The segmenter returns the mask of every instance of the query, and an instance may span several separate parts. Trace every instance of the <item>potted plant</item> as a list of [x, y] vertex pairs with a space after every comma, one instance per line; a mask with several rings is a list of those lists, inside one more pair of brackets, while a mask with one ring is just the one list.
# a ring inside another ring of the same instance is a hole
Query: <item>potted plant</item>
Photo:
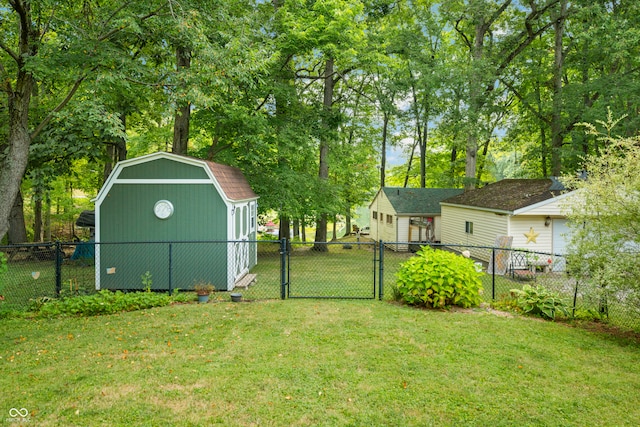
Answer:
[[197, 294], [199, 303], [204, 303], [208, 302], [209, 297], [211, 293], [215, 290], [214, 286], [209, 283], [199, 283], [194, 286], [194, 290]]

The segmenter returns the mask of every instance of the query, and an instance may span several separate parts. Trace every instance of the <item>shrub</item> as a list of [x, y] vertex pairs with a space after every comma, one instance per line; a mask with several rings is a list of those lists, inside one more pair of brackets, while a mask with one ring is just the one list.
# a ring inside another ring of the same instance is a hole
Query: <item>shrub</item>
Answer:
[[63, 315], [72, 315], [85, 316], [111, 314], [126, 311], [131, 311], [169, 305], [173, 302], [185, 300], [185, 296], [176, 293], [172, 296], [167, 293], [141, 292], [124, 293], [120, 291], [102, 290], [92, 295], [79, 296], [57, 299], [41, 298], [33, 302], [31, 309], [41, 316], [48, 317]]
[[194, 285], [194, 291], [195, 291], [197, 295], [202, 296], [209, 295], [215, 291], [216, 289], [214, 286], [209, 283], [205, 282], [199, 282]]
[[542, 286], [538, 285], [535, 288], [529, 285], [524, 285], [522, 289], [512, 289], [511, 293], [517, 297], [517, 305], [526, 313], [536, 315], [552, 320], [554, 319], [557, 311], [561, 312], [565, 316], [569, 315], [567, 308], [565, 304], [556, 293], [551, 292]]
[[401, 264], [400, 269], [396, 274], [397, 280], [396, 284], [398, 296], [407, 304], [439, 308], [452, 305], [466, 307], [477, 306], [481, 301], [481, 277], [482, 273], [477, 271], [472, 260], [447, 251], [437, 250], [425, 246], [413, 257]]

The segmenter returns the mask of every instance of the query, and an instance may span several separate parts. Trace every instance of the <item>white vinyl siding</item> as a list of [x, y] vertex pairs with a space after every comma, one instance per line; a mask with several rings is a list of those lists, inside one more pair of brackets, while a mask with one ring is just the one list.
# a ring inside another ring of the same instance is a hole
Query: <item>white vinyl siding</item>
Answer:
[[562, 204], [558, 201], [554, 200], [553, 202], [546, 205], [537, 207], [522, 213], [522, 215], [541, 216], [556, 216], [556, 217], [565, 215], [562, 211]]
[[[394, 227], [397, 233], [397, 237], [393, 241], [404, 242], [409, 242], [409, 232], [410, 218], [407, 216], [399, 216], [394, 219]], [[404, 251], [408, 250], [408, 245], [398, 245], [397, 250]]]
[[[508, 216], [489, 212], [469, 209], [461, 207], [442, 205], [441, 220], [441, 240], [443, 244], [455, 244], [475, 246], [493, 246], [497, 236], [507, 235], [508, 231]], [[488, 261], [487, 251], [472, 251], [472, 256]], [[465, 222], [473, 222], [473, 234], [469, 234], [465, 232]]]
[[[369, 237], [377, 241], [381, 240], [386, 241], [396, 241], [396, 213], [388, 199], [383, 192], [379, 191], [370, 206], [370, 212], [377, 211], [378, 220], [370, 222], [370, 233]], [[391, 224], [387, 224], [387, 215], [391, 215], [393, 219]]]
[[[517, 216], [511, 217], [510, 226], [510, 235], [513, 236], [513, 248], [525, 249], [538, 252], [551, 252], [552, 244], [552, 227], [544, 225], [546, 216], [528, 216]], [[536, 243], [532, 242], [527, 243], [527, 238], [524, 233], [528, 233], [532, 227], [534, 232], [539, 234], [536, 239]]]

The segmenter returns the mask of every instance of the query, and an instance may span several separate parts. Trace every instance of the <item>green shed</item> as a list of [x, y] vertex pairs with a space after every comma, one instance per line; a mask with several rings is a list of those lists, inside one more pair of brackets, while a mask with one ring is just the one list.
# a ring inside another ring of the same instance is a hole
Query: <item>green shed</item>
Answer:
[[151, 278], [151, 288], [157, 290], [192, 289], [196, 282], [209, 282], [220, 290], [232, 290], [237, 282], [257, 263], [257, 241], [256, 231], [258, 198], [239, 169], [209, 161], [163, 152], [159, 152], [123, 161], [117, 164], [95, 199], [96, 245], [96, 289], [140, 289], [144, 287], [142, 277], [149, 273]]

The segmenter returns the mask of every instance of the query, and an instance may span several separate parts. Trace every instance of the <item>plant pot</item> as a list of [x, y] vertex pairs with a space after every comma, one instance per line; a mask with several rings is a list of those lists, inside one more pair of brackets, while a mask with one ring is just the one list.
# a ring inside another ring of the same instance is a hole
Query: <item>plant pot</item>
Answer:
[[242, 294], [238, 293], [231, 293], [230, 295], [232, 303], [233, 302], [238, 302], [242, 301]]
[[199, 303], [207, 303], [209, 299], [209, 295], [207, 294], [205, 295], [198, 295], [198, 299]]

